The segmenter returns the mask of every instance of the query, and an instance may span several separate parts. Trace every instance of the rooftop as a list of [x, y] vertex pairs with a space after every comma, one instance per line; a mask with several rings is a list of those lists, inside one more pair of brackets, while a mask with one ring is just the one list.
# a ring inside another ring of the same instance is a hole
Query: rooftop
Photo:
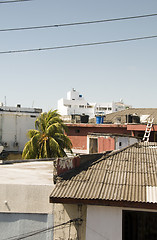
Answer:
[[128, 109], [112, 113], [106, 115], [105, 122], [114, 123], [116, 123], [119, 117], [120, 119], [119, 123], [124, 124], [126, 123], [126, 115], [130, 115], [142, 117], [143, 115], [143, 124], [144, 122], [146, 123], [149, 117], [150, 119], [154, 118], [154, 120], [153, 124], [157, 124], [157, 108], [130, 108]]
[[20, 163], [8, 164], [0, 165], [0, 183], [3, 184], [11, 184], [38, 185], [53, 185], [53, 162], [51, 161], [37, 161], [33, 162], [26, 162]]
[[57, 183], [50, 197], [51, 202], [76, 203], [122, 206], [130, 207], [153, 208], [157, 208], [157, 143], [137, 143], [129, 147], [111, 153], [94, 162], [78, 171], [74, 171], [72, 175], [67, 176]]

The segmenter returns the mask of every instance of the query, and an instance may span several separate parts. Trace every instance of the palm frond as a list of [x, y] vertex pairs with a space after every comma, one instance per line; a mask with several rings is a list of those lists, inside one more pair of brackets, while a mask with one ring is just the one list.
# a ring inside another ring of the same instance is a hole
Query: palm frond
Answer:
[[47, 135], [51, 137], [54, 136], [54, 135], [56, 132], [63, 133], [63, 131], [59, 123], [55, 123], [53, 124], [52, 124], [48, 127], [46, 133], [47, 131]]
[[66, 155], [64, 149], [70, 150], [71, 152], [72, 145], [70, 139], [63, 133], [67, 133], [67, 128], [60, 116], [57, 110], [52, 111], [51, 109], [48, 113], [43, 113], [39, 116], [35, 122], [35, 126], [36, 130], [29, 130], [28, 133], [28, 137], [31, 139], [26, 144], [23, 151], [22, 157], [26, 159], [31, 158], [42, 158], [57, 157], [61, 157]]
[[37, 134], [39, 134], [39, 131], [37, 130], [32, 129], [28, 131], [27, 134], [28, 137], [31, 138]]
[[50, 156], [53, 157], [59, 157], [60, 155], [60, 147], [58, 143], [55, 139], [50, 137], [49, 140], [49, 148]]

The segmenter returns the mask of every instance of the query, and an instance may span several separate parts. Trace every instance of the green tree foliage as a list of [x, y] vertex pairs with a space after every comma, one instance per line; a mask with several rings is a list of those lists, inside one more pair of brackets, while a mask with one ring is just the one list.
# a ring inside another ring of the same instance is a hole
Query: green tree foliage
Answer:
[[36, 159], [45, 158], [58, 157], [62, 157], [66, 156], [65, 149], [72, 152], [71, 150], [72, 146], [70, 139], [63, 133], [67, 133], [67, 128], [60, 117], [60, 116], [57, 111], [58, 110], [51, 111], [51, 110], [47, 113], [43, 113], [39, 116], [35, 122], [35, 130], [29, 130], [27, 134], [30, 139], [25, 145], [24, 150], [23, 148], [22, 158], [25, 159]]

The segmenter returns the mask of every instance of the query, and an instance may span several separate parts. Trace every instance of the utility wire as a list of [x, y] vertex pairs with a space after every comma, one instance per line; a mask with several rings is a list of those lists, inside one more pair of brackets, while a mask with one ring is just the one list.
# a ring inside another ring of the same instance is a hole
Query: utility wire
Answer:
[[0, 4], [11, 3], [25, 2], [28, 1], [34, 1], [32, 0], [14, 0], [10, 1], [0, 1]]
[[[108, 22], [117, 21], [128, 20], [142, 18], [154, 17], [157, 16], [157, 13], [153, 13], [155, 14], [140, 15], [136, 16], [124, 17], [118, 18], [106, 19], [91, 21], [78, 22], [68, 23], [58, 24], [50, 25], [34, 26], [26, 27], [12, 28], [0, 29], [0, 32], [13, 31], [15, 31], [29, 30], [38, 29], [53, 28], [64, 27], [80, 25], [94, 24]], [[31, 1], [29, 0], [24, 0], [27, 1]]]
[[5, 54], [22, 53], [31, 52], [42, 51], [55, 50], [62, 49], [73, 48], [80, 47], [84, 47], [98, 45], [113, 44], [117, 43], [126, 42], [142, 40], [157, 38], [157, 35], [151, 35], [153, 36], [148, 36], [132, 38], [124, 39], [115, 40], [99, 42], [88, 43], [78, 44], [68, 45], [52, 47], [36, 48], [28, 49], [14, 50], [4, 51], [0, 51], [0, 54]]
[[109, 239], [110, 238], [106, 237], [95, 230], [88, 226], [87, 225], [86, 223], [86, 227], [94, 232], [102, 238], [102, 239], [109, 240]]
[[73, 222], [82, 221], [82, 219], [78, 218], [74, 219], [72, 219], [64, 223], [51, 227], [40, 230], [35, 231], [27, 233], [12, 237], [4, 239], [2, 240], [19, 240], [27, 238], [41, 233], [53, 230], [56, 228], [70, 224]]

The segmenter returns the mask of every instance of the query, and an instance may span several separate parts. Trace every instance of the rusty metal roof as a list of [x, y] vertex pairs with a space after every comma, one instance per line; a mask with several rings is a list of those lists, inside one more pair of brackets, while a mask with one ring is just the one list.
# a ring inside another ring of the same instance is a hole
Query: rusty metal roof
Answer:
[[93, 163], [86, 169], [82, 169], [82, 171], [78, 173], [73, 175], [70, 179], [63, 180], [56, 185], [50, 197], [50, 202], [61, 201], [67, 199], [79, 200], [83, 199], [88, 201], [97, 200], [125, 201], [143, 203], [157, 203], [157, 143], [138, 143], [133, 145], [122, 150], [117, 151], [108, 155]]

